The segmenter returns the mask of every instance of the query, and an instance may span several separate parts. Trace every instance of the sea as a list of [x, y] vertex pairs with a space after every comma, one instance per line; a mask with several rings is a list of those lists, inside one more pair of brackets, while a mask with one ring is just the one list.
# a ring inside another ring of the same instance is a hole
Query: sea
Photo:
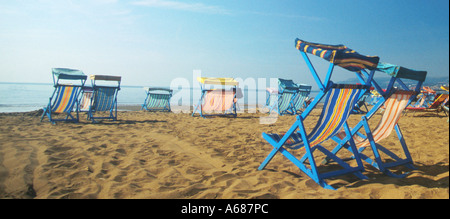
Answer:
[[[38, 110], [48, 105], [51, 96], [54, 90], [53, 83], [20, 83], [0, 82], [0, 113], [17, 112], [29, 112]], [[122, 85], [120, 90], [118, 93], [118, 106], [119, 110], [139, 110], [141, 105], [144, 103], [146, 96], [146, 87], [142, 86], [130, 86]], [[181, 88], [173, 88], [173, 96], [171, 100], [171, 105], [172, 109], [189, 107], [197, 104], [201, 94], [201, 88], [195, 88], [183, 89]], [[267, 98], [266, 90], [245, 89], [241, 91], [243, 95], [238, 100], [238, 107], [246, 109], [250, 109], [264, 106]], [[319, 91], [312, 91], [310, 96], [315, 96]]]

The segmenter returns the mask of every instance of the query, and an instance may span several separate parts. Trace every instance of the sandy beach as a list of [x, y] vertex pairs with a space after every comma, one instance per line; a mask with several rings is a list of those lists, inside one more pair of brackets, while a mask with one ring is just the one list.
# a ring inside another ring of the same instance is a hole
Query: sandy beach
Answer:
[[[257, 198], [280, 199], [419, 199], [449, 199], [449, 124], [445, 115], [427, 112], [407, 113], [399, 122], [417, 169], [402, 179], [390, 178], [365, 163], [367, 180], [361, 180], [351, 175], [341, 176], [326, 181], [338, 191], [323, 189], [279, 153], [265, 170], [257, 171], [258, 167], [273, 147], [260, 136], [262, 132], [275, 133], [286, 132], [295, 120], [295, 116], [280, 116], [274, 124], [260, 124], [260, 118], [268, 115], [259, 113], [240, 113], [237, 118], [217, 117], [205, 119], [181, 113], [160, 113], [137, 111], [119, 111], [118, 121], [104, 121], [98, 124], [92, 124], [81, 114], [79, 123], [58, 122], [55, 126], [47, 121], [40, 122], [40, 111], [25, 113], [0, 113], [0, 198], [5, 199], [59, 199], [63, 198], [76, 199], [249, 199]], [[397, 136], [395, 133], [381, 143], [399, 153], [400, 146]], [[305, 123], [311, 129], [321, 113], [315, 110]], [[360, 120], [361, 116], [352, 114], [349, 123], [354, 125]], [[377, 123], [381, 115], [376, 115], [371, 122]], [[323, 146], [334, 146], [330, 143]], [[329, 164], [325, 169], [334, 166]]]

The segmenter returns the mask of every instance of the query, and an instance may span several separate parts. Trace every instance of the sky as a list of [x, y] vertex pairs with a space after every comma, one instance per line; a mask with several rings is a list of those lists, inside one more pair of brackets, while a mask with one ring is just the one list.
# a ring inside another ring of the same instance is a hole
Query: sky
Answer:
[[[348, 0], [170, 0], [0, 0], [0, 82], [11, 82], [52, 83], [51, 68], [70, 68], [82, 70], [86, 74], [121, 75], [123, 85], [152, 86], [168, 86], [175, 78], [186, 78], [193, 84], [193, 71], [201, 71], [202, 76], [210, 77], [259, 78], [280, 78], [291, 79], [298, 83], [316, 85], [294, 42], [296, 38], [324, 44], [343, 44], [362, 54], [379, 56], [381, 61], [403, 66], [412, 69], [428, 71], [428, 77], [449, 76], [449, 0], [382, 0], [372, 1]], [[333, 80], [337, 81], [355, 77], [353, 73], [336, 67]], [[328, 63], [320, 58], [311, 58], [320, 75], [328, 69]]]

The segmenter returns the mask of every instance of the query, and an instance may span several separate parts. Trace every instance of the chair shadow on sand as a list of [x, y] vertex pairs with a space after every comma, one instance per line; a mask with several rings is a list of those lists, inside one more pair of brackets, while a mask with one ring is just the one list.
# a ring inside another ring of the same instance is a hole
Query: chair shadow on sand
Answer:
[[[449, 176], [447, 175], [435, 180], [433, 178], [445, 173], [449, 173], [449, 168], [448, 164], [441, 162], [434, 164], [428, 165], [418, 162], [413, 163], [417, 169], [412, 171], [406, 178], [394, 178], [384, 174], [370, 165], [366, 165], [366, 172], [362, 173], [370, 179], [368, 180], [360, 180], [356, 177], [352, 175], [341, 176], [334, 178], [335, 181], [331, 184], [336, 188], [340, 188], [348, 186], [352, 188], [356, 188], [372, 184], [377, 184], [403, 186], [411, 186], [416, 185], [428, 188], [449, 188]], [[286, 170], [282, 171], [294, 177], [305, 178], [305, 180], [309, 180], [307, 176], [300, 172], [294, 172]], [[334, 164], [323, 167], [329, 170], [339, 166]], [[403, 167], [399, 167], [392, 171], [403, 171], [408, 168]], [[270, 168], [266, 169], [269, 171], [278, 172]], [[313, 182], [310, 186], [314, 186]]]
[[[390, 177], [380, 172], [376, 169], [368, 165], [364, 174], [369, 177], [370, 180], [359, 181], [355, 183], [352, 187], [359, 187], [365, 185], [376, 183], [385, 185], [392, 184], [398, 186], [411, 186], [416, 185], [428, 188], [449, 188], [449, 178], [448, 174], [437, 179], [432, 179], [444, 173], [449, 173], [449, 167], [447, 163], [441, 162], [434, 164], [425, 164], [418, 162], [413, 163], [418, 170], [411, 171], [410, 175], [405, 178], [396, 178]], [[404, 170], [404, 167], [399, 167], [398, 170]]]

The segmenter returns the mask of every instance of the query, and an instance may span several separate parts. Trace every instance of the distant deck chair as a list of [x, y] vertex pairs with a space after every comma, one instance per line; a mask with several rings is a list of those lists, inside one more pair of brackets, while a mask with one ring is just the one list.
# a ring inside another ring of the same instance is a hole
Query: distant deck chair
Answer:
[[152, 111], [164, 111], [171, 112], [170, 100], [172, 96], [173, 90], [166, 88], [153, 88], [150, 87], [146, 88], [146, 99], [144, 100], [144, 104], [142, 104], [141, 110]]
[[273, 111], [277, 112], [280, 115], [290, 114], [294, 114], [293, 111], [293, 104], [294, 99], [299, 91], [299, 87], [292, 80], [288, 80], [279, 78], [278, 81], [278, 89], [266, 88], [268, 97], [266, 103], [266, 104], [269, 109], [269, 114]]
[[80, 108], [79, 108], [81, 112], [88, 112], [91, 104], [91, 100], [93, 92], [93, 91], [92, 87], [84, 87], [82, 90], [80, 102]]
[[[92, 94], [91, 101], [88, 113], [88, 117], [93, 123], [97, 123], [97, 120], [109, 119], [115, 121], [117, 120], [117, 95], [120, 88], [121, 76], [97, 75], [91, 75], [90, 77], [92, 84], [93, 93]], [[107, 112], [109, 116], [94, 116], [99, 112]], [[113, 84], [103, 85], [99, 85], [102, 81], [110, 82]]]
[[[380, 63], [377, 70], [387, 73], [391, 75], [391, 79], [386, 89], [382, 89], [375, 81], [371, 82], [380, 94], [380, 100], [374, 106], [351, 131], [352, 138], [359, 150], [362, 159], [389, 176], [401, 178], [406, 176], [408, 172], [397, 174], [393, 173], [390, 169], [400, 166], [404, 166], [410, 169], [414, 170], [413, 161], [408, 149], [406, 142], [399, 126], [398, 122], [402, 113], [408, 104], [414, 99], [420, 91], [423, 82], [426, 80], [427, 71], [418, 71], [386, 63]], [[402, 147], [405, 158], [401, 158], [390, 150], [380, 144], [381, 141], [389, 136], [395, 128], [397, 135]], [[333, 139], [339, 143], [331, 153], [335, 154], [343, 148], [346, 148], [352, 151], [349, 147], [349, 142], [350, 138], [342, 131]], [[383, 116], [376, 128], [372, 130], [369, 126], [368, 121], [384, 104], [385, 110]], [[417, 84], [414, 91], [409, 89], [402, 81], [402, 79], [415, 80]], [[373, 155], [373, 159], [363, 153], [364, 149], [369, 146], [372, 148]], [[382, 159], [380, 151], [395, 161], [392, 162], [386, 159]], [[366, 136], [359, 132], [363, 126], [366, 134]], [[397, 89], [393, 88], [396, 83], [399, 85]]]
[[[45, 115], [48, 117], [50, 122], [54, 124], [57, 121], [64, 121], [79, 122], [79, 104], [78, 97], [80, 93], [81, 89], [84, 85], [87, 77], [82, 71], [78, 70], [62, 68], [53, 68], [52, 71], [53, 81], [55, 89], [52, 95], [49, 99], [48, 105], [43, 109], [43, 113], [40, 121], [42, 121]], [[65, 84], [61, 83], [61, 80], [70, 80], [71, 82], [75, 82], [80, 81], [80, 84]], [[58, 119], [53, 116], [56, 114], [64, 114], [66, 115], [65, 119]], [[74, 110], [76, 114], [75, 118], [72, 114]]]
[[312, 86], [300, 84], [298, 84], [299, 89], [293, 100], [293, 114], [301, 114], [301, 112], [307, 107], [306, 102], [308, 99], [311, 92]]
[[417, 96], [417, 100], [413, 105], [412, 103], [406, 108], [417, 109], [424, 109], [429, 107], [433, 102], [436, 97], [436, 91], [435, 91], [430, 88], [426, 86], [423, 86], [422, 89], [421, 93], [418, 95]]
[[370, 92], [365, 92], [362, 96], [357, 102], [354, 107], [352, 111], [353, 114], [366, 114], [369, 110], [367, 106], [367, 101], [371, 94]]
[[444, 94], [437, 95], [437, 96], [432, 103], [427, 107], [423, 106], [413, 107], [415, 106], [407, 107], [406, 106], [407, 111], [405, 113], [409, 111], [416, 112], [425, 112], [423, 111], [432, 112], [437, 112], [439, 113], [442, 109], [443, 106], [447, 103], [449, 99], [449, 95], [448, 93], [444, 93]]
[[[335, 188], [325, 182], [326, 179], [346, 174], [353, 174], [362, 179], [368, 179], [361, 173], [365, 171], [361, 160], [358, 161], [359, 153], [354, 153], [357, 162], [356, 166], [352, 166], [336, 155], [332, 153], [320, 144], [333, 137], [343, 128], [350, 136], [350, 130], [347, 123], [347, 119], [360, 94], [370, 89], [370, 84], [373, 77], [374, 70], [366, 80], [360, 74], [361, 69], [369, 68], [374, 69], [379, 61], [379, 57], [369, 57], [361, 55], [343, 45], [336, 45], [336, 46], [312, 43], [296, 39], [296, 47], [300, 52], [311, 72], [320, 90], [319, 93], [303, 112], [297, 116], [297, 120], [286, 133], [278, 134], [269, 134], [263, 133], [263, 138], [274, 147], [258, 169], [262, 171], [275, 155], [279, 152], [298, 167], [299, 169], [321, 186], [327, 189], [333, 189]], [[334, 84], [331, 80], [331, 78], [335, 64], [355, 73], [364, 81], [364, 85], [344, 85]], [[327, 156], [331, 156], [343, 169], [319, 173], [318, 167], [315, 160], [317, 156], [313, 154], [316, 150], [320, 151]], [[325, 59], [330, 62], [329, 68], [324, 81], [321, 80], [306, 53], [310, 53]], [[316, 125], [308, 135], [306, 129], [303, 122], [325, 96], [325, 101], [321, 115]], [[300, 160], [287, 150], [297, 149], [304, 148], [306, 152]], [[351, 144], [351, 148], [356, 152], [355, 144]], [[304, 163], [308, 160], [308, 164]]]
[[[236, 98], [238, 81], [237, 81], [232, 78], [216, 78], [200, 77], [196, 79], [201, 83], [201, 89], [202, 94], [198, 103], [193, 111], [192, 116], [198, 111], [201, 117], [205, 118], [208, 116], [230, 116], [237, 117], [237, 96]], [[231, 89], [210, 89], [206, 88], [206, 85], [214, 85], [231, 86]]]

